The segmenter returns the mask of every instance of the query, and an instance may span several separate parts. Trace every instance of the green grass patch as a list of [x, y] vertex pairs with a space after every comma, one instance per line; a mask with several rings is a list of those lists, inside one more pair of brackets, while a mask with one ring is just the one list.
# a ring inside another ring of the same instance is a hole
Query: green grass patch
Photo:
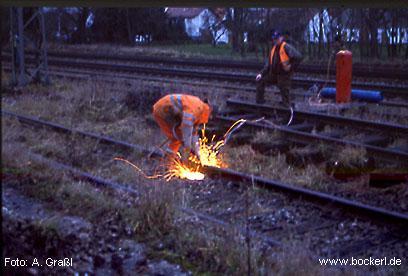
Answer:
[[[180, 56], [185, 57], [199, 57], [219, 59], [228, 59], [237, 60], [235, 59], [244, 60], [257, 60], [255, 53], [246, 53], [243, 58], [239, 53], [233, 51], [231, 45], [225, 44], [218, 45], [214, 46], [210, 44], [187, 43], [185, 44], [180, 44], [157, 46], [153, 46], [153, 48], [165, 51], [167, 50], [171, 52], [176, 53]], [[147, 47], [152, 47], [151, 45]]]

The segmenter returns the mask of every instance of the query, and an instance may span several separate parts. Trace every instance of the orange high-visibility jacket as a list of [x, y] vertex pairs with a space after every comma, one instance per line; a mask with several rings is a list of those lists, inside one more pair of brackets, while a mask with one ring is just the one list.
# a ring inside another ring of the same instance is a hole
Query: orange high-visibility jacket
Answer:
[[[290, 43], [284, 41], [279, 45], [274, 45], [271, 50], [268, 60], [263, 68], [260, 72], [263, 78], [268, 75], [273, 78], [274, 74], [275, 75], [289, 74], [295, 70], [300, 63], [302, 59], [302, 54], [295, 49]], [[274, 54], [279, 54], [279, 58], [274, 59]]]
[[[207, 123], [211, 112], [209, 105], [205, 103], [195, 96], [182, 94], [171, 94], [165, 96], [155, 103], [153, 107], [153, 115], [162, 119], [167, 123], [167, 127], [172, 129], [172, 135], [175, 140], [182, 140], [185, 147], [191, 148], [194, 143], [198, 142], [197, 125]], [[182, 137], [178, 137], [176, 129], [181, 121], [179, 128], [181, 131]]]
[[[279, 49], [279, 52], [281, 63], [285, 63], [289, 61], [289, 57], [286, 52], [285, 49], [286, 42], [282, 42]], [[273, 65], [272, 64], [273, 58], [275, 52], [276, 46], [276, 45], [272, 47], [270, 54], [269, 60], [269, 64]]]

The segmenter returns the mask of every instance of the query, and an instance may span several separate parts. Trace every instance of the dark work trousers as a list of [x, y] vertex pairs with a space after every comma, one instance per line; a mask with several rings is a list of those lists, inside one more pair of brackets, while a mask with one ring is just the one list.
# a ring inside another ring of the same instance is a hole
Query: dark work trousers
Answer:
[[282, 100], [284, 106], [289, 108], [291, 105], [290, 97], [289, 93], [291, 86], [291, 84], [292, 74], [278, 74], [280, 75], [275, 75], [272, 77], [268, 75], [267, 75], [263, 77], [257, 82], [256, 89], [257, 93], [256, 98], [256, 102], [261, 104], [265, 102], [264, 96], [265, 90], [265, 86], [270, 84], [275, 85], [279, 88]]

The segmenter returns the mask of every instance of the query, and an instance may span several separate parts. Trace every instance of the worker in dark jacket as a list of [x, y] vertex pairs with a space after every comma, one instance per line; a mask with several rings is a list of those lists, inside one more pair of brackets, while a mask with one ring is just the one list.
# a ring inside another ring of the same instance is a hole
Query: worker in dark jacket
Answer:
[[207, 123], [211, 114], [212, 110], [209, 104], [192, 95], [178, 94], [171, 94], [165, 96], [156, 102], [153, 107], [153, 115], [155, 120], [170, 142], [168, 146], [167, 152], [172, 152], [176, 155], [182, 145], [184, 149], [182, 155], [183, 158], [188, 157], [191, 151], [200, 159], [199, 147], [198, 128], [199, 125]]
[[257, 93], [256, 98], [256, 102], [260, 104], [265, 102], [264, 96], [266, 84], [276, 84], [280, 91], [283, 104], [290, 109], [291, 105], [289, 94], [289, 92], [291, 85], [291, 79], [294, 71], [302, 60], [302, 55], [289, 43], [285, 42], [284, 38], [285, 37], [278, 32], [274, 32], [272, 36], [274, 46], [272, 48], [267, 62], [261, 72], [256, 76], [257, 88], [256, 86]]

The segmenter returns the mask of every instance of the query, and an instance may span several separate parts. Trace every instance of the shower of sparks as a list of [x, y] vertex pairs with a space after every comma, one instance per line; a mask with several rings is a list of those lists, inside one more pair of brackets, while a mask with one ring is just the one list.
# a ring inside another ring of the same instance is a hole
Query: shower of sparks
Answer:
[[159, 174], [157, 175], [149, 176], [144, 173], [142, 169], [141, 169], [131, 162], [125, 159], [119, 157], [115, 157], [114, 160], [121, 161], [122, 161], [128, 164], [134, 168], [136, 170], [142, 174], [143, 176], [144, 177], [148, 179], [156, 179], [164, 176]]
[[[194, 180], [199, 181], [203, 180], [205, 176], [202, 170], [204, 166], [211, 166], [219, 168], [227, 166], [222, 160], [222, 155], [221, 150], [223, 146], [225, 146], [231, 134], [240, 128], [247, 120], [241, 119], [233, 124], [223, 136], [222, 140], [215, 141], [215, 135], [209, 140], [205, 132], [205, 124], [202, 130], [202, 138], [199, 138], [199, 148], [200, 156], [199, 160], [196, 155], [190, 154], [187, 164], [183, 164], [180, 158], [172, 158], [167, 167], [166, 171], [162, 176], [161, 174], [150, 176], [146, 175], [139, 167], [129, 161], [122, 158], [115, 158], [114, 160], [122, 161], [132, 166], [136, 170], [142, 174], [145, 178], [152, 179], [162, 178], [168, 181], [176, 177], [182, 179]], [[179, 153], [177, 157], [181, 157]]]
[[174, 158], [170, 161], [168, 168], [164, 174], [158, 174], [150, 176], [143, 172], [138, 166], [127, 160], [122, 158], [117, 157], [113, 159], [115, 160], [125, 162], [131, 166], [137, 171], [142, 174], [142, 176], [148, 179], [156, 179], [161, 178], [167, 180], [165, 181], [170, 181], [172, 178], [177, 177], [181, 179], [196, 180], [203, 180], [205, 176], [200, 170], [199, 172], [200, 166], [197, 165], [193, 167], [182, 164], [181, 160]]

